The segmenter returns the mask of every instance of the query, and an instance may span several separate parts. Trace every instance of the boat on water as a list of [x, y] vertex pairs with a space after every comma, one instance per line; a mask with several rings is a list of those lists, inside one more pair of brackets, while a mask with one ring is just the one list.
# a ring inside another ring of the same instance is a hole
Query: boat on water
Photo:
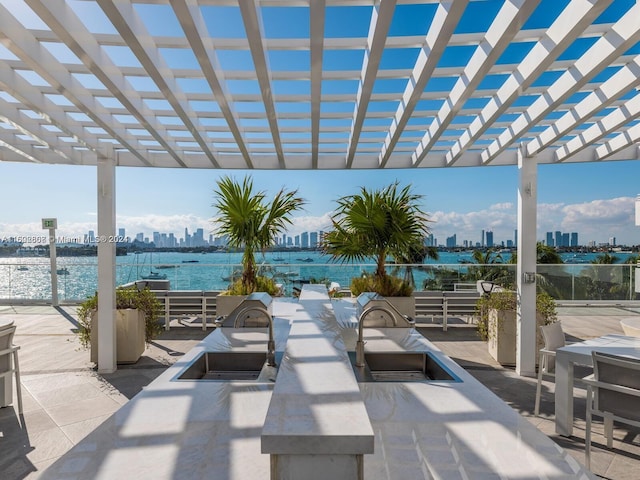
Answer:
[[27, 266], [21, 265], [17, 267], [17, 270], [20, 271], [26, 271], [30, 269]]
[[199, 260], [182, 260], [182, 263], [199, 263]]
[[65, 267], [55, 270], [58, 275], [69, 275], [69, 270]]
[[283, 262], [286, 260], [282, 257], [276, 257], [272, 259], [274, 260], [272, 261], [279, 262]]
[[310, 257], [307, 257], [305, 258], [298, 258], [297, 261], [306, 262], [311, 262], [315, 261]]
[[161, 269], [169, 269], [178, 268], [178, 266], [173, 264], [159, 264], [161, 265], [156, 265], [156, 267], [154, 268]]
[[167, 278], [167, 275], [162, 273], [151, 271], [149, 274], [141, 275], [141, 278], [145, 280], [162, 280]]

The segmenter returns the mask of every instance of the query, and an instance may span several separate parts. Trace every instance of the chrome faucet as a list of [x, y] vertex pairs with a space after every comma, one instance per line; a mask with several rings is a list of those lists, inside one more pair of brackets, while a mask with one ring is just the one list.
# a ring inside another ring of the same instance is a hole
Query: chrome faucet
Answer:
[[359, 317], [358, 330], [358, 339], [356, 343], [356, 357], [355, 366], [360, 367], [365, 367], [364, 352], [364, 346], [365, 342], [363, 341], [364, 323], [365, 317], [369, 314], [375, 311], [381, 311], [387, 314], [392, 320], [394, 328], [397, 324], [396, 318], [392, 311], [386, 307], [382, 306], [373, 306], [363, 311]]
[[266, 309], [256, 306], [252, 306], [240, 311], [236, 316], [234, 323], [234, 328], [239, 328], [244, 327], [244, 323], [246, 319], [244, 315], [252, 311], [255, 311], [263, 314], [267, 318], [268, 328], [268, 334], [269, 336], [267, 344], [267, 354], [266, 361], [268, 366], [277, 366], [275, 360], [275, 343], [273, 329], [273, 318]]

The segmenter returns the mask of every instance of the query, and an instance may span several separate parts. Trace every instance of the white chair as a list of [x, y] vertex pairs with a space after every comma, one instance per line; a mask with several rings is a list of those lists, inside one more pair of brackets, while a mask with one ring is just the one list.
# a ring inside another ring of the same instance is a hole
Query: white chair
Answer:
[[0, 329], [0, 378], [3, 382], [3, 389], [7, 388], [6, 396], [8, 397], [6, 404], [10, 404], [13, 393], [9, 389], [11, 386], [10, 377], [15, 374], [17, 395], [18, 399], [18, 413], [22, 415], [22, 398], [20, 376], [18, 357], [17, 351], [21, 348], [12, 344], [16, 327], [12, 325], [6, 326]]
[[538, 374], [535, 402], [534, 415], [538, 417], [540, 404], [542, 380], [543, 375], [548, 375], [555, 376], [555, 362], [556, 350], [566, 345], [564, 333], [560, 322], [556, 322], [540, 327], [544, 342], [544, 347], [540, 350]]
[[590, 469], [591, 429], [593, 414], [604, 418], [604, 431], [607, 442], [607, 448], [612, 448], [613, 438], [613, 422], [616, 421], [640, 428], [640, 359], [636, 359], [594, 351], [592, 353], [594, 369], [594, 373], [582, 380], [587, 384], [586, 426], [585, 439], [585, 466]]

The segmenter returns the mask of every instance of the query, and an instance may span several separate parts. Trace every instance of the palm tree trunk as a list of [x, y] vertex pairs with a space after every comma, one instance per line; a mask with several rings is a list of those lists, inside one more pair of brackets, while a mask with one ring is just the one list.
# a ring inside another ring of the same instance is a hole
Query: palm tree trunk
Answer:
[[385, 265], [386, 259], [386, 252], [381, 252], [378, 256], [377, 262], [377, 266], [375, 274], [375, 276], [381, 279], [385, 277], [386, 275], [386, 269]]

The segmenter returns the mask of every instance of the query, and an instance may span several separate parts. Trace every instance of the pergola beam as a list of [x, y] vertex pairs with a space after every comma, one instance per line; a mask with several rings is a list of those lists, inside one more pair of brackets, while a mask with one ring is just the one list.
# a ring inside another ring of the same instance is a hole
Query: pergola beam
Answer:
[[509, 0], [503, 4], [483, 39], [479, 44], [460, 77], [440, 110], [427, 130], [412, 156], [412, 162], [414, 166], [418, 166], [450, 124], [463, 105], [475, 91], [493, 65], [504, 51], [508, 47], [520, 28], [538, 5], [541, 0]]
[[435, 15], [425, 38], [414, 67], [395, 114], [387, 136], [382, 147], [378, 160], [380, 168], [385, 167], [406, 125], [423, 93], [425, 87], [432, 75], [468, 3], [468, 0], [457, 0], [453, 2], [439, 2]]
[[614, 101], [640, 85], [640, 54], [631, 62], [617, 72], [580, 102], [573, 107], [552, 125], [527, 144], [527, 155], [531, 156], [551, 145], [570, 131], [578, 127], [599, 111], [611, 105]]
[[359, 86], [356, 98], [351, 129], [347, 151], [346, 162], [347, 168], [351, 168], [362, 130], [369, 103], [377, 76], [389, 29], [395, 9], [396, 0], [382, 0], [373, 6], [366, 50], [363, 59], [363, 63], [359, 81]]
[[628, 123], [640, 118], [640, 95], [636, 94], [633, 98], [629, 99], [626, 103], [596, 122], [560, 147], [555, 152], [555, 158], [557, 162], [562, 162], [570, 158], [601, 139], [605, 136], [611, 134]]
[[270, 127], [275, 151], [279, 162], [280, 168], [286, 168], [285, 160], [283, 152], [272, 89], [269, 66], [267, 64], [268, 57], [266, 47], [263, 41], [264, 37], [262, 23], [260, 13], [260, 6], [256, 0], [238, 0], [239, 5], [255, 69], [256, 76], [261, 90], [262, 100], [264, 104], [266, 116]]
[[514, 121], [511, 128], [504, 132], [483, 151], [482, 158], [484, 164], [491, 162], [496, 156], [524, 134], [530, 128], [556, 108], [571, 95], [577, 91], [596, 75], [609, 65], [611, 61], [640, 41], [640, 4], [637, 3], [627, 11], [611, 30], [598, 40], [575, 62], [573, 66], [549, 87], [546, 93], [537, 99], [527, 110]]
[[244, 159], [248, 168], [253, 168], [253, 163], [239, 124], [239, 119], [233, 107], [233, 99], [226, 89], [225, 82], [214, 48], [211, 44], [205, 45], [203, 39], [207, 37], [207, 28], [197, 0], [169, 0], [188, 40], [189, 45], [198, 61], [204, 75], [223, 115], [240, 152]]
[[524, 92], [533, 93], [527, 90], [535, 80], [554, 63], [556, 59], [613, 0], [577, 0], [569, 3], [550, 27], [544, 37], [540, 39], [499, 89], [493, 95], [491, 99], [478, 116], [469, 126], [464, 133], [447, 154], [447, 165], [452, 166], [461, 156], [503, 114], [508, 111], [513, 102]]
[[310, 70], [311, 94], [311, 154], [312, 168], [318, 168], [319, 152], [318, 146], [320, 139], [320, 125], [323, 70], [324, 42], [325, 18], [326, 14], [325, 5], [325, 0], [315, 0], [310, 3], [310, 37], [309, 41], [311, 69]]
[[[115, 27], [156, 85], [174, 110], [176, 114], [184, 124], [209, 160], [214, 168], [219, 168], [215, 155], [205, 138], [200, 133], [196, 115], [190, 107], [186, 98], [170, 70], [166, 64], [138, 16], [131, 2], [119, 0], [97, 0], [98, 4]], [[177, 159], [178, 163], [183, 162], [183, 159]]]

